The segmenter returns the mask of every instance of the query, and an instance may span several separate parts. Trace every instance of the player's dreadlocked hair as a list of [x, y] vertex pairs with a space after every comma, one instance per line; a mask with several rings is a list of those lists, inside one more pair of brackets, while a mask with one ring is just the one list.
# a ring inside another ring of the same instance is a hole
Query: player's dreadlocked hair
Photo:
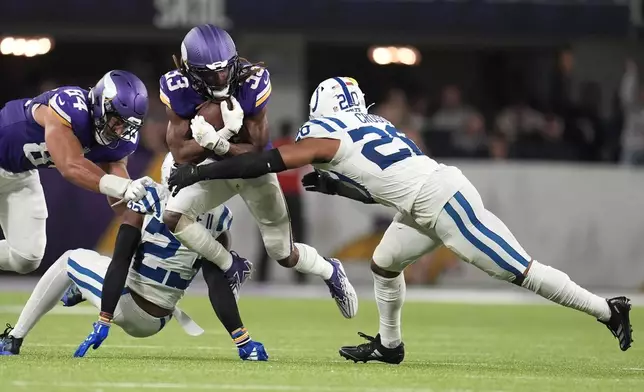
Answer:
[[256, 63], [252, 63], [245, 58], [239, 57], [239, 63], [245, 62], [250, 63], [242, 67], [239, 71], [237, 78], [239, 84], [243, 84], [249, 77], [256, 74], [261, 70], [265, 69], [265, 63], [262, 61]]
[[[250, 63], [241, 67], [237, 76], [237, 81], [241, 84], [247, 80], [251, 76], [259, 72], [260, 70], [265, 69], [265, 63], [262, 61], [256, 63], [252, 63], [245, 58], [239, 57], [238, 61], [241, 63], [245, 62]], [[173, 54], [172, 57], [177, 70], [181, 72], [185, 72], [185, 68], [179, 60], [176, 55]]]

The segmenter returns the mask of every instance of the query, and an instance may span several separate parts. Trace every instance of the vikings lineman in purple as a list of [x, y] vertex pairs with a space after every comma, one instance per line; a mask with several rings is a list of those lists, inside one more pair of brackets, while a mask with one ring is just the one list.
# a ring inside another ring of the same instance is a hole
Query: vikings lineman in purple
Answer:
[[0, 221], [6, 240], [0, 241], [0, 270], [29, 273], [38, 267], [45, 252], [47, 208], [37, 169], [54, 167], [69, 181], [83, 188], [105, 194], [115, 202], [122, 199], [138, 201], [147, 193], [144, 186], [148, 179], [130, 180], [126, 168], [127, 157], [136, 149], [138, 142], [138, 131], [142, 125], [148, 108], [148, 96], [144, 84], [134, 75], [125, 71], [114, 70], [109, 72], [89, 91], [76, 86], [64, 86], [46, 92], [32, 99], [19, 99], [8, 102], [0, 110]]
[[[267, 106], [271, 93], [270, 72], [260, 64], [253, 64], [239, 57], [233, 40], [225, 30], [207, 24], [195, 27], [187, 33], [181, 45], [181, 59], [175, 59], [178, 68], [163, 75], [160, 80], [160, 97], [167, 107], [169, 124], [166, 138], [175, 162], [183, 164], [199, 162], [209, 149], [220, 159], [252, 151], [260, 152], [266, 149], [269, 143], [267, 117]], [[200, 182], [185, 188], [170, 199], [163, 217], [164, 223], [185, 246], [202, 255], [222, 269], [233, 286], [240, 286], [250, 273], [250, 263], [236, 258], [228, 252], [195, 220], [198, 216], [238, 194], [243, 198], [258, 224], [268, 255], [282, 266], [321, 277], [326, 283], [342, 314], [348, 318], [355, 316], [357, 309], [357, 298], [339, 260], [322, 258], [310, 245], [292, 242], [290, 220], [282, 191], [275, 174], [268, 174], [253, 180], [220, 180]], [[224, 128], [217, 130], [197, 114], [199, 105], [207, 101], [219, 101], [228, 98], [233, 102], [231, 110], [225, 102], [220, 105]], [[248, 132], [250, 140], [239, 143], [231, 142], [243, 126]]]

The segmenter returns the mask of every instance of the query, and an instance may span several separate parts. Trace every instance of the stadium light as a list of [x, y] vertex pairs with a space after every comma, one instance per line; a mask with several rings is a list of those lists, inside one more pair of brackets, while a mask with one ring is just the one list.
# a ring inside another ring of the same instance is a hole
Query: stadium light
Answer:
[[379, 65], [398, 64], [412, 66], [419, 65], [421, 60], [420, 52], [415, 48], [410, 46], [402, 47], [388, 46], [390, 47], [371, 47], [368, 51], [368, 56], [371, 61]]
[[29, 38], [5, 37], [0, 42], [0, 54], [4, 55], [8, 55], [32, 57], [45, 54], [49, 52], [53, 45], [52, 40], [46, 37], [40, 38]]

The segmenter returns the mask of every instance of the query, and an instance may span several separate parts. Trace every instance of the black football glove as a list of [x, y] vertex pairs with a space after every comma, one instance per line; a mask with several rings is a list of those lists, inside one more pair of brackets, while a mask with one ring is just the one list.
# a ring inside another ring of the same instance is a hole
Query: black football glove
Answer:
[[182, 189], [200, 181], [199, 174], [199, 169], [197, 165], [191, 164], [182, 164], [174, 167], [171, 171], [168, 181], [168, 186], [174, 197]]
[[306, 191], [318, 192], [330, 195], [334, 195], [337, 193], [336, 186], [337, 180], [333, 179], [328, 173], [322, 172], [315, 170], [303, 176], [301, 181]]

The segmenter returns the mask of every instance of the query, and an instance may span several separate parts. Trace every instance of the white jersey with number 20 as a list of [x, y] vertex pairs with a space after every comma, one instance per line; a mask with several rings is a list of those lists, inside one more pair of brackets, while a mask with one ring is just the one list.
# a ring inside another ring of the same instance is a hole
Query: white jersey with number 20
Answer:
[[[361, 190], [375, 201], [381, 204], [393, 207], [403, 213], [414, 215], [413, 206], [421, 191], [431, 199], [431, 209], [437, 214], [448, 200], [462, 187], [466, 180], [458, 168], [440, 164], [423, 154], [416, 145], [388, 121], [380, 116], [362, 113], [343, 112], [336, 115], [310, 120], [301, 127], [296, 138], [296, 142], [308, 138], [327, 138], [340, 140], [341, 144], [334, 158], [328, 163], [314, 163], [315, 168], [328, 172], [333, 176]], [[421, 222], [428, 224], [432, 222]]]

